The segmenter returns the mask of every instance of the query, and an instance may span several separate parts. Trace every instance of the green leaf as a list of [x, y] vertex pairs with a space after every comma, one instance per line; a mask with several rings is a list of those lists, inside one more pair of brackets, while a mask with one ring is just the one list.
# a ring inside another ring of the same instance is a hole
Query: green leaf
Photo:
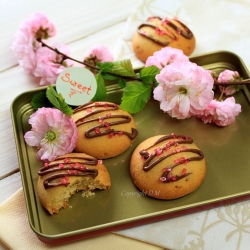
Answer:
[[105, 99], [106, 95], [106, 89], [105, 82], [102, 76], [101, 72], [95, 75], [95, 76], [97, 83], [97, 90], [95, 95], [92, 99], [92, 101], [101, 101]]
[[107, 73], [103, 73], [101, 74], [104, 79], [109, 80], [115, 80], [119, 77], [112, 75], [111, 75]]
[[112, 69], [113, 65], [113, 63], [111, 62], [98, 62], [97, 65], [100, 69], [100, 71], [107, 73], [108, 72]]
[[51, 86], [48, 86], [46, 91], [46, 95], [48, 99], [53, 105], [55, 107], [59, 109], [60, 105], [58, 99], [58, 94], [55, 89]]
[[38, 94], [33, 95], [31, 102], [31, 104], [34, 108], [36, 110], [43, 107], [52, 107], [52, 105], [49, 100], [48, 100], [46, 96], [46, 92], [42, 91], [40, 92], [36, 93]]
[[68, 105], [65, 101], [65, 100], [60, 92], [58, 96], [58, 101], [60, 105], [60, 110], [65, 114], [69, 116], [71, 116], [73, 113], [73, 109], [70, 107]]
[[140, 82], [131, 82], [124, 88], [124, 92], [120, 106], [120, 108], [132, 114], [136, 113], [142, 110], [149, 99], [151, 95], [152, 90], [152, 86], [148, 84], [144, 84]]
[[116, 61], [118, 62], [113, 62], [113, 66], [111, 72], [112, 73], [122, 76], [135, 76], [135, 74], [131, 61], [128, 59], [124, 59], [126, 60]]
[[126, 81], [122, 78], [120, 78], [118, 83], [121, 88], [125, 88], [126, 86]]
[[157, 67], [153, 65], [151, 66], [149, 66], [144, 68], [140, 71], [140, 75], [141, 79], [144, 84], [148, 84], [154, 82], [156, 82], [156, 78], [155, 80], [156, 75], [160, 73], [160, 69]]
[[107, 73], [112, 73], [118, 76], [135, 76], [135, 74], [131, 61], [128, 59], [123, 60], [114, 62], [106, 62], [96, 64], [100, 67], [100, 68], [102, 72]]
[[72, 115], [73, 111], [72, 108], [68, 106], [68, 105], [65, 101], [62, 95], [57, 93], [55, 89], [51, 86], [48, 86], [46, 91], [46, 95], [49, 100], [54, 106], [56, 108], [60, 110], [65, 114], [69, 116]]

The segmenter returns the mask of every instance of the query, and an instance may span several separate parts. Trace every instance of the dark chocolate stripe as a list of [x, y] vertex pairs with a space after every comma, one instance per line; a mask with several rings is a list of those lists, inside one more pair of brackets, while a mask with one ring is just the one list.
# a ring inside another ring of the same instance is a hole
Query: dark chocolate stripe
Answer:
[[[177, 22], [183, 27], [181, 28], [177, 26], [170, 20], [164, 21], [164, 19], [160, 17], [156, 16], [149, 18], [148, 19], [146, 23], [143, 23], [138, 27], [137, 32], [141, 35], [154, 42], [160, 45], [165, 47], [166, 46], [173, 40], [177, 40], [177, 36], [171, 31], [168, 28], [168, 26], [174, 29], [179, 34], [187, 39], [191, 39], [193, 36], [193, 34], [189, 28], [179, 20], [174, 20]], [[165, 32], [164, 36], [166, 36], [170, 38], [172, 40], [168, 42], [163, 42], [155, 38], [151, 35], [149, 35], [141, 30], [144, 27], [149, 27], [156, 30], [158, 28], [160, 28], [158, 26], [151, 23], [150, 24], [150, 19], [153, 18], [157, 19], [156, 18], [162, 21], [162, 28], [164, 28], [164, 32]]]
[[193, 139], [189, 137], [181, 135], [177, 135], [173, 134], [171, 135], [167, 135], [160, 138], [153, 144], [146, 149], [144, 149], [139, 152], [141, 156], [145, 159], [145, 161], [143, 165], [143, 170], [147, 172], [164, 160], [171, 156], [176, 154], [180, 154], [182, 152], [191, 152], [195, 154], [197, 154], [197, 156], [191, 157], [166, 167], [161, 177], [163, 182], [177, 181], [192, 173], [185, 173], [181, 175], [172, 176], [171, 171], [177, 166], [183, 164], [185, 164], [191, 161], [198, 161], [203, 159], [204, 158], [204, 154], [198, 149], [189, 148], [176, 150], [154, 160], [157, 156], [159, 156], [156, 152], [151, 154], [147, 151], [151, 148], [157, 146], [157, 144], [170, 140], [170, 142], [166, 143], [164, 147], [157, 149], [163, 151], [168, 149], [172, 146], [176, 146], [180, 144], [184, 144], [186, 143], [191, 144], [193, 143]]
[[[49, 177], [45, 178], [44, 183], [43, 182], [44, 186], [45, 189], [49, 188], [63, 185], [66, 186], [70, 183], [67, 182], [63, 182], [62, 179], [67, 177], [70, 176], [77, 176], [81, 177], [82, 176], [91, 175], [95, 178], [98, 174], [98, 170], [94, 168], [88, 168], [84, 165], [90, 165], [95, 166], [98, 164], [98, 160], [96, 159], [97, 158], [72, 156], [73, 157], [59, 157], [55, 159], [56, 160], [43, 167], [38, 171], [38, 175], [42, 176], [50, 173]], [[60, 181], [56, 182], [52, 182], [57, 179]], [[77, 160], [73, 162], [72, 163], [72, 159]], [[63, 160], [67, 159], [70, 161], [65, 161]]]
[[[119, 106], [115, 104], [106, 103], [92, 104], [94, 103], [90, 103], [83, 105], [75, 109], [74, 112], [75, 113], [95, 107], [102, 107], [103, 109], [96, 110], [89, 113], [75, 121], [75, 122], [77, 126], [81, 126], [83, 124], [89, 123], [94, 121], [110, 119], [110, 118], [119, 120], [112, 122], [108, 122], [108, 127], [106, 123], [102, 123], [99, 125], [89, 128], [85, 133], [85, 137], [88, 138], [92, 138], [107, 135], [124, 134], [127, 136], [132, 140], [134, 140], [138, 134], [138, 131], [134, 128], [131, 129], [131, 133], [129, 133], [125, 131], [115, 130], [110, 127], [112, 126], [131, 122], [131, 117], [126, 115], [114, 115], [110, 114], [109, 116], [100, 116], [96, 118], [88, 119], [87, 118], [94, 115], [99, 114], [97, 113], [107, 112], [120, 109], [119, 108]], [[100, 131], [99, 133], [95, 133], [98, 128]], [[101, 128], [105, 128], [106, 126], [106, 129], [101, 131]]]

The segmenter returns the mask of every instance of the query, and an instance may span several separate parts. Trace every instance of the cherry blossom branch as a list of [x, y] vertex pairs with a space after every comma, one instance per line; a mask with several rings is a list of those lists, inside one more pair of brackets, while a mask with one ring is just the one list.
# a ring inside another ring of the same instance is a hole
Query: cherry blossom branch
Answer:
[[223, 97], [225, 90], [225, 86], [223, 86], [222, 89], [219, 99], [219, 101], [221, 101]]
[[[88, 63], [84, 60], [85, 61], [80, 61], [68, 56], [65, 54], [61, 52], [56, 48], [54, 48], [43, 42], [41, 38], [37, 38], [37, 41], [41, 43], [42, 45], [42, 46], [46, 47], [51, 50], [56, 52], [56, 53], [61, 55], [63, 58], [63, 60], [69, 59], [70, 60], [86, 66], [93, 70], [101, 71], [100, 70], [100, 68]], [[241, 81], [237, 81], [219, 82], [215, 77], [214, 80], [214, 86], [219, 85], [223, 86], [228, 85], [245, 85], [250, 84], [250, 79], [246, 79]], [[137, 77], [127, 76], [125, 77], [123, 76], [124, 79], [141, 81], [141, 79]], [[108, 73], [115, 76], [121, 77], [122, 76], [112, 73]]]
[[68, 59], [84, 65], [92, 69], [96, 70], [100, 70], [100, 69], [92, 65], [87, 63], [84, 60], [83, 62], [70, 57], [65, 54], [61, 52], [57, 49], [56, 48], [52, 48], [52, 47], [43, 42], [41, 38], [37, 38], [37, 41], [41, 43], [43, 47], [45, 47], [49, 48], [49, 49], [54, 51], [58, 54], [62, 55], [63, 56], [63, 60], [64, 60]]
[[[62, 56], [64, 61], [65, 60], [68, 59], [78, 63], [81, 64], [82, 64], [90, 68], [90, 69], [100, 71], [100, 68], [94, 66], [88, 63], [84, 60], [85, 61], [80, 61], [68, 56], [65, 54], [61, 52], [56, 48], [54, 48], [43, 42], [41, 38], [37, 38], [37, 41], [41, 43], [43, 47], [46, 47], [51, 50]], [[134, 80], [141, 81], [141, 79], [137, 77], [127, 76], [123, 76], [124, 79]], [[108, 73], [111, 75], [120, 77], [122, 76], [112, 73]]]
[[214, 85], [245, 85], [250, 84], [250, 79], [245, 79], [241, 81], [232, 81], [224, 82], [220, 82], [216, 79], [214, 79]]

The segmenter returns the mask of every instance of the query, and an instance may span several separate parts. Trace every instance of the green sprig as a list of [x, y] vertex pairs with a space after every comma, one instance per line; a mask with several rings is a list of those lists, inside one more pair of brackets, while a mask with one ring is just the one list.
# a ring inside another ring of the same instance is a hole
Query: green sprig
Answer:
[[140, 73], [140, 77], [142, 81], [144, 84], [148, 84], [153, 83], [156, 87], [158, 84], [156, 80], [156, 75], [160, 73], [160, 69], [158, 67], [151, 65], [153, 66], [144, 67], [146, 68], [141, 69]]
[[40, 91], [42, 92], [39, 92], [33, 95], [31, 102], [31, 104], [35, 110], [38, 110], [39, 108], [46, 107], [53, 107], [52, 103], [50, 102], [46, 96], [46, 92], [44, 91]]
[[125, 88], [124, 86], [124, 93], [123, 91], [122, 101], [120, 105], [120, 108], [132, 114], [137, 113], [143, 109], [148, 101], [151, 95], [154, 86], [158, 84], [155, 79], [156, 75], [160, 73], [160, 69], [155, 66], [150, 66], [142, 69], [139, 73], [140, 79], [141, 81], [130, 82]]
[[112, 62], [106, 62], [98, 63], [97, 66], [99, 67], [101, 71], [105, 73], [110, 73], [119, 76], [125, 76], [131, 77], [135, 76], [135, 73], [131, 62], [128, 58], [124, 60]]
[[148, 84], [145, 84], [141, 82], [131, 82], [124, 88], [124, 92], [122, 97], [122, 101], [120, 105], [120, 108], [132, 114], [136, 113], [143, 109], [146, 104], [148, 101], [151, 95], [152, 89], [152, 85]]
[[60, 110], [65, 114], [69, 116], [72, 115], [73, 111], [74, 110], [70, 107], [68, 105], [65, 101], [65, 100], [62, 95], [63, 94], [58, 94], [55, 89], [51, 86], [48, 86], [46, 91], [46, 95], [48, 99], [53, 105], [56, 108]]
[[[95, 76], [97, 84], [97, 90], [95, 95], [92, 99], [92, 101], [101, 101], [105, 100], [106, 96], [106, 91], [105, 80], [116, 81], [123, 90], [123, 93], [121, 101], [120, 108], [132, 114], [136, 113], [140, 111], [144, 108], [150, 97], [153, 89], [157, 84], [155, 77], [161, 71], [156, 66], [152, 66], [146, 67], [140, 70], [139, 73], [135, 73], [130, 60], [126, 59], [121, 61], [113, 62], [101, 62], [97, 64], [98, 68], [98, 72]], [[34, 95], [32, 99], [31, 104], [36, 110], [42, 107], [54, 107], [60, 110], [67, 115], [70, 116], [73, 112], [72, 108], [66, 103], [63, 97], [60, 93], [58, 94], [54, 87], [48, 86], [45, 92], [40, 92]]]
[[97, 90], [94, 97], [93, 96], [92, 101], [101, 101], [105, 99], [106, 95], [106, 88], [104, 79], [100, 71], [99, 73], [95, 75], [95, 78], [97, 82]]
[[68, 105], [65, 101], [62, 95], [57, 93], [55, 89], [51, 86], [48, 86], [45, 93], [45, 91], [43, 91], [39, 92], [32, 97], [31, 104], [35, 110], [36, 110], [43, 107], [50, 107], [50, 108], [54, 107], [60, 110], [65, 114], [69, 116], [71, 116], [73, 112], [73, 109], [70, 107]]

